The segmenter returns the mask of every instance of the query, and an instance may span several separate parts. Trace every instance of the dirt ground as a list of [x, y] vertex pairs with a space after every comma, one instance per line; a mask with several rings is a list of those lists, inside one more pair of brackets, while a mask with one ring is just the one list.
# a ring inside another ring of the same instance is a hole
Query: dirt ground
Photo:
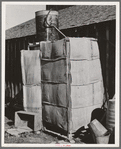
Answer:
[[[4, 134], [4, 143], [7, 144], [12, 144], [16, 143], [21, 144], [55, 144], [89, 144], [95, 144], [93, 140], [92, 135], [89, 129], [81, 128], [74, 134], [73, 140], [74, 141], [70, 142], [68, 140], [58, 136], [51, 133], [46, 132], [41, 130], [42, 131], [34, 132], [29, 132], [21, 133], [20, 135], [16, 136], [14, 136], [8, 133], [7, 132], [8, 129], [15, 128], [14, 123], [14, 119], [15, 111], [23, 110], [19, 108], [19, 106], [17, 106], [18, 108], [16, 109], [14, 105], [18, 105], [13, 103], [15, 102], [11, 103], [13, 104], [6, 104], [5, 107], [5, 116], [4, 123], [5, 127]], [[99, 109], [96, 109], [92, 115], [92, 118], [95, 119], [95, 118], [100, 119], [104, 113], [105, 112]], [[114, 136], [112, 136], [112, 142], [114, 142]], [[104, 119], [104, 123], [105, 125], [105, 121]]]
[[[21, 143], [21, 144], [25, 143], [29, 144], [27, 143], [40, 144], [70, 144], [70, 142], [66, 139], [60, 137], [51, 133], [45, 132], [41, 130], [41, 131], [38, 132], [40, 133], [33, 132], [29, 132], [23, 133], [18, 136], [14, 136], [9, 134], [8, 132], [7, 134], [7, 130], [11, 128], [15, 128], [14, 123], [14, 119], [15, 111], [17, 111], [13, 108], [13, 104], [12, 106], [9, 105], [5, 107], [5, 121], [4, 119], [5, 128], [4, 133], [5, 131], [4, 139], [4, 141], [5, 145], [7, 143], [11, 144], [16, 143]], [[87, 131], [83, 129], [80, 130], [76, 132], [78, 133], [75, 133], [73, 140], [71, 143], [78, 144], [82, 144], [86, 143], [87, 144], [93, 143], [93, 140], [91, 134]]]
[[[14, 144], [12, 143], [27, 143], [42, 144], [69, 144], [71, 143], [67, 140], [56, 135], [51, 134], [46, 132], [43, 132], [42, 130], [38, 132], [40, 134], [36, 134], [36, 132], [27, 132], [23, 133], [18, 136], [13, 136], [9, 134], [6, 131], [8, 130], [6, 129], [15, 128], [14, 125], [13, 121], [9, 119], [6, 116], [5, 118], [5, 134], [4, 136], [5, 144], [7, 143], [11, 144], [10, 143]], [[82, 142], [81, 138], [77, 137], [75, 137], [73, 142], [72, 143], [80, 144], [84, 144], [84, 142]]]

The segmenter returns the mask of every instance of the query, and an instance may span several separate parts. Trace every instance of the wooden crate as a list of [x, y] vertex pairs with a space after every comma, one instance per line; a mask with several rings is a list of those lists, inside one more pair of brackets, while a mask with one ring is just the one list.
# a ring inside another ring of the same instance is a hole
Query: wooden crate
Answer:
[[41, 114], [42, 110], [40, 113], [29, 112], [23, 111], [18, 111], [16, 112], [15, 113], [15, 127], [19, 128], [24, 127], [30, 127], [32, 130], [37, 131], [42, 129], [42, 112]]

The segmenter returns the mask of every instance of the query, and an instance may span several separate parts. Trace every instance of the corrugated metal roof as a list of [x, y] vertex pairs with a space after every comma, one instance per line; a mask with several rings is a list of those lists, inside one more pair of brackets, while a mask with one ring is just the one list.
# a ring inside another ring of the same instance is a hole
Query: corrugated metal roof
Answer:
[[[59, 27], [61, 30], [64, 29], [81, 26], [88, 25], [90, 24], [102, 22], [116, 19], [116, 6], [114, 5], [78, 5], [67, 8], [63, 9], [64, 10], [59, 10]], [[35, 19], [33, 19], [31, 20], [14, 27], [10, 29], [6, 30], [6, 39], [18, 38], [28, 36], [35, 35], [36, 33], [36, 28]]]

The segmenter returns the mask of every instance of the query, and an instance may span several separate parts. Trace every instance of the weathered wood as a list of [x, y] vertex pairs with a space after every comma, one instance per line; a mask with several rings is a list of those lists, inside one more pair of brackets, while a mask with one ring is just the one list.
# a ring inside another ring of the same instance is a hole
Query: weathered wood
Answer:
[[56, 135], [68, 140], [70, 138], [68, 137], [67, 137], [58, 133], [55, 132], [50, 130], [45, 127], [42, 129], [45, 131]]
[[67, 82], [66, 87], [67, 85], [66, 94], [66, 99], [68, 103], [68, 107], [67, 105], [68, 110], [67, 113], [68, 111], [67, 120], [67, 127], [68, 139], [70, 137], [71, 131], [71, 117], [72, 119], [71, 115], [72, 113], [71, 112], [71, 108], [72, 106], [70, 100], [71, 100], [70, 93], [70, 87], [69, 74], [70, 70], [69, 70], [70, 56], [70, 44], [69, 39], [65, 39], [66, 45], [65, 46], [67, 58], [66, 59], [66, 68], [67, 66], [66, 71]]
[[[5, 68], [6, 66], [5, 71], [5, 77], [6, 75], [5, 80], [7, 86], [6, 89], [8, 88], [9, 92], [10, 90], [9, 84], [10, 80], [10, 74], [9, 76], [10, 72], [10, 65], [9, 52], [10, 52], [9, 47], [9, 41], [10, 40], [6, 41], [6, 51], [5, 52], [6, 56], [5, 63], [6, 63]], [[10, 97], [10, 91], [9, 94], [6, 95]]]
[[95, 36], [97, 40], [99, 36], [98, 29], [98, 25], [96, 24], [94, 25], [95, 29]]
[[[107, 38], [106, 47], [106, 95], [108, 96], [109, 93], [108, 91], [109, 85], [109, 41], [108, 43], [109, 39], [109, 26], [107, 23], [106, 28], [106, 40]], [[108, 98], [107, 96], [107, 100]]]
[[12, 98], [14, 98], [14, 93], [15, 95], [14, 90], [14, 52], [13, 39], [11, 42], [11, 84], [12, 94]]
[[18, 111], [16, 112], [15, 113], [15, 127], [19, 128], [28, 126], [29, 127], [35, 131], [41, 130], [42, 128], [42, 118], [41, 113], [28, 112], [24, 111]]
[[18, 59], [17, 55], [17, 51], [18, 53], [17, 48], [17, 38], [15, 41], [15, 94], [17, 95], [19, 93], [18, 82], [18, 71], [17, 66], [18, 68], [17, 57]]

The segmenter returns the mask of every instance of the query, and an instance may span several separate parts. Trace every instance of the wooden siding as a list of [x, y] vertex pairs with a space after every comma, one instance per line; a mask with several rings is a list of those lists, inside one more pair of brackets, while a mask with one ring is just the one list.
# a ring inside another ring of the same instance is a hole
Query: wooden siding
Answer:
[[5, 75], [6, 91], [6, 96], [11, 98], [15, 98], [15, 97], [22, 89], [22, 77], [21, 68], [20, 53], [21, 55], [20, 51], [23, 49], [26, 49], [27, 51], [28, 47], [28, 43], [33, 42], [35, 41], [36, 37], [34, 36], [28, 36], [28, 37], [12, 39], [8, 40], [6, 40], [6, 52], [5, 50], [6, 55], [5, 58], [6, 56], [5, 63]]

